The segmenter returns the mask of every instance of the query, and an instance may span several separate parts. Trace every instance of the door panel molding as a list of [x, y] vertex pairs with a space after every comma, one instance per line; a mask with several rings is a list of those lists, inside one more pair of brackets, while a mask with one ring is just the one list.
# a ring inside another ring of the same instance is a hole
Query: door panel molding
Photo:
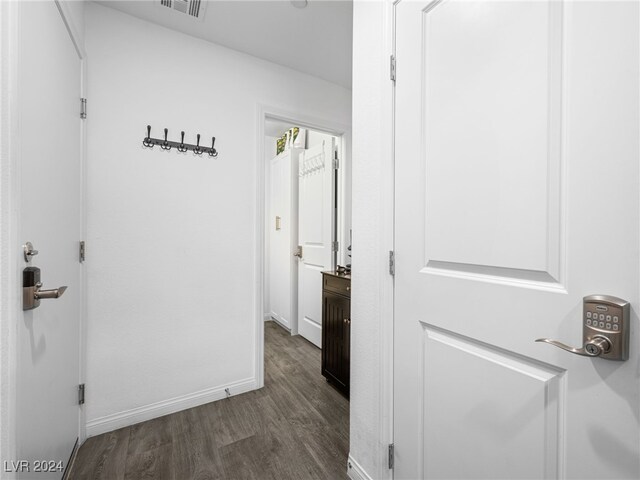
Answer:
[[[448, 0], [436, 0], [423, 9], [421, 30], [421, 119], [423, 176], [425, 181], [424, 204], [424, 250], [426, 271], [459, 277], [464, 271], [477, 280], [513, 282], [522, 286], [546, 284], [548, 288], [562, 290], [564, 286], [564, 194], [566, 177], [563, 173], [563, 51], [564, 19], [562, 2], [536, 2], [527, 5], [528, 15], [522, 15], [522, 6], [512, 7], [488, 3], [474, 5]], [[494, 36], [484, 35], [488, 30], [510, 40], [500, 49], [493, 44]], [[453, 119], [461, 125], [454, 132], [447, 128]], [[439, 56], [443, 46], [457, 55]], [[484, 22], [473, 22], [481, 14]]]
[[443, 262], [430, 260], [425, 268], [421, 269], [419, 273], [445, 276], [511, 286], [516, 287], [558, 292], [559, 293], [566, 293], [567, 291], [563, 284], [558, 283], [548, 272], [514, 269], [508, 268], [462, 264], [451, 262]]
[[[535, 478], [560, 478], [564, 463], [565, 394], [568, 377], [567, 370], [422, 322], [423, 331], [422, 348], [422, 439], [423, 462], [427, 451], [431, 452], [430, 459], [420, 467], [424, 478], [471, 478], [475, 476], [486, 478], [529, 478], [538, 466]], [[479, 456], [459, 462], [447, 457], [448, 447], [438, 453], [441, 438], [428, 433], [447, 431], [453, 433], [447, 440], [456, 442], [460, 451]], [[438, 360], [447, 357], [447, 367], [444, 373]], [[500, 387], [505, 384], [510, 385], [509, 392], [504, 392]], [[497, 444], [497, 448], [492, 450], [489, 446]], [[482, 439], [488, 433], [491, 439]]]

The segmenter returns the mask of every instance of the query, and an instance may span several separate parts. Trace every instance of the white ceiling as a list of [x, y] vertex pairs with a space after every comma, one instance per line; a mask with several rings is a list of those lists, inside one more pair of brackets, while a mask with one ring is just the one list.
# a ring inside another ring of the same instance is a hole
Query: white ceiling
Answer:
[[103, 0], [98, 3], [121, 11], [142, 19], [294, 69], [346, 87], [351, 89], [352, 43], [352, 0], [309, 0], [306, 8], [297, 8], [288, 0], [205, 0], [203, 17], [196, 19], [161, 6], [159, 0]]

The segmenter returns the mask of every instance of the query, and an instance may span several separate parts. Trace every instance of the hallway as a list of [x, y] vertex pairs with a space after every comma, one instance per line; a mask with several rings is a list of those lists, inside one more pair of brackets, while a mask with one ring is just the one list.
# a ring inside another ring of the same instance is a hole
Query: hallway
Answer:
[[320, 350], [299, 336], [292, 337], [272, 321], [265, 324], [265, 388], [204, 405], [88, 439], [80, 450], [69, 478], [114, 480], [159, 479], [185, 480], [192, 479], [346, 479], [347, 458], [349, 443], [349, 402], [324, 380], [320, 373]]

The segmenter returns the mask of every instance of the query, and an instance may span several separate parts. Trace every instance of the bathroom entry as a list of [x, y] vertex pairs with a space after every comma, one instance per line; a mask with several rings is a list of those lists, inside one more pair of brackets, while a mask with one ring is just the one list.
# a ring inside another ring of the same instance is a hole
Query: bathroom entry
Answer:
[[268, 119], [265, 124], [266, 180], [266, 214], [265, 319], [275, 321], [294, 335], [299, 334], [321, 349], [322, 339], [322, 271], [335, 270], [340, 246], [340, 230], [345, 228], [343, 219], [348, 206], [345, 201], [341, 206], [339, 170], [343, 138], [328, 133], [296, 126], [290, 123]]

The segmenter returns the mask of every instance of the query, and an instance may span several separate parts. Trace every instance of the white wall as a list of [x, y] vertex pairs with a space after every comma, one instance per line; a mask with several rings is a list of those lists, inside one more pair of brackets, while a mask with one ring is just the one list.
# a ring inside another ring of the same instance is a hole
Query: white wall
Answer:
[[387, 446], [391, 441], [391, 382], [393, 325], [392, 320], [392, 278], [388, 272], [388, 252], [393, 249], [393, 155], [391, 139], [391, 103], [392, 85], [389, 79], [390, 31], [390, 2], [354, 1], [353, 68], [353, 258], [351, 316], [352, 320], [350, 415], [350, 462], [353, 470], [361, 469], [372, 478], [390, 478], [390, 471], [386, 468]]
[[[254, 289], [260, 278], [255, 254], [261, 233], [258, 229], [256, 159], [258, 149], [256, 133], [259, 104], [350, 124], [351, 92], [336, 85], [145, 22], [99, 5], [91, 4], [86, 7], [86, 47], [89, 59], [88, 78], [88, 256], [87, 415], [89, 435], [218, 398], [229, 385], [233, 394], [255, 386], [255, 358], [256, 298]], [[173, 140], [185, 129], [189, 142], [199, 133], [217, 138], [218, 159], [144, 149], [141, 145], [147, 123], [153, 125], [152, 136], [160, 136], [162, 127], [167, 127]]]

